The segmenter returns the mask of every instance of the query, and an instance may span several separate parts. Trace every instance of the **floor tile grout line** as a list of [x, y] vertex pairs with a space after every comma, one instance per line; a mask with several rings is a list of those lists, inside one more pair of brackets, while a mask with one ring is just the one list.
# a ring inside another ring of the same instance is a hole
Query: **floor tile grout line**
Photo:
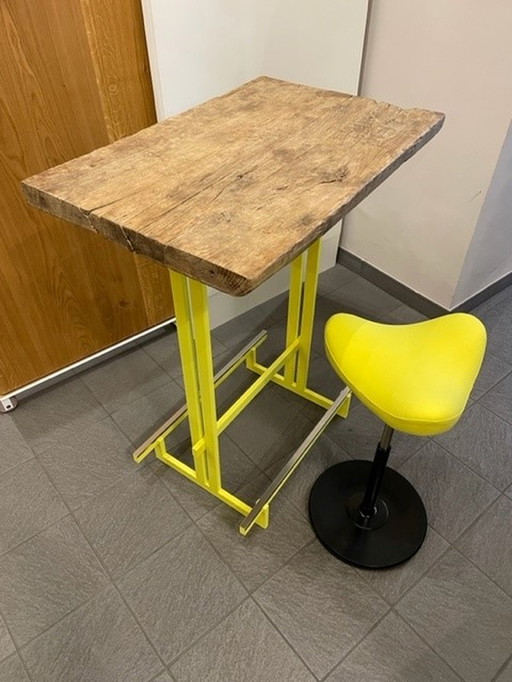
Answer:
[[[159, 478], [166, 489], [192, 522], [199, 527], [198, 522], [216, 509], [219, 509], [223, 503], [222, 501], [209, 493], [198, 485], [182, 476], [171, 467], [168, 467], [174, 474], [179, 477], [177, 480], [183, 480], [188, 482], [191, 486], [195, 486], [207, 494], [210, 494], [212, 498], [215, 502], [214, 506], [206, 510], [199, 516], [195, 519], [180, 502], [171, 489], [167, 486], [165, 481], [162, 479], [152, 470], [155, 475]], [[253, 476], [244, 481], [234, 490], [232, 494], [239, 494], [240, 490], [254, 481], [260, 476], [264, 475], [268, 481], [269, 477], [253, 462], [248, 458], [252, 465], [256, 467], [256, 470]], [[230, 440], [235, 446], [241, 450], [246, 457], [248, 456], [230, 437]], [[162, 461], [155, 457], [153, 461]], [[164, 461], [162, 464], [166, 466]], [[224, 503], [225, 506], [230, 507]], [[225, 435], [229, 438], [228, 434]]]
[[[125, 606], [131, 614], [141, 631], [153, 650], [165, 669], [165, 664], [156, 650], [152, 642], [127, 603], [120, 592], [115, 582], [102, 559], [98, 554], [86, 535], [77, 519], [73, 510], [65, 499], [61, 500], [68, 510], [68, 514], [59, 519], [60, 522], [63, 518], [71, 517], [78, 529], [80, 534], [83, 538], [98, 562], [110, 584], [88, 598], [82, 602], [35, 636], [23, 644], [21, 648], [25, 647], [31, 642], [55, 626], [61, 621], [76, 611], [90, 602], [102, 593], [112, 587], [116, 590], [122, 601]], [[0, 610], [0, 614], [5, 621], [5, 619]], [[12, 641], [16, 644], [15, 640]], [[51, 524], [52, 526], [57, 524]], [[172, 539], [168, 541], [169, 543]]]
[[426, 646], [435, 653], [437, 657], [445, 663], [449, 669], [457, 675], [462, 682], [466, 682], [463, 676], [455, 670], [451, 664], [447, 662], [443, 655], [439, 652], [435, 651], [428, 641], [421, 635], [410, 621], [406, 617], [401, 615], [399, 611], [395, 611], [395, 609], [391, 609], [396, 612], [396, 615], [402, 618], [402, 619], [413, 631]]
[[227, 429], [224, 433], [225, 437], [238, 449], [242, 452], [252, 465], [257, 469], [258, 473], [249, 480], [245, 482], [240, 486], [238, 487], [236, 492], [240, 490], [240, 487], [244, 487], [256, 479], [260, 475], [264, 475], [270, 480], [264, 469], [262, 469], [260, 465], [252, 460], [250, 457], [243, 449], [230, 435]]
[[[177, 382], [177, 377], [181, 375], [181, 365], [179, 361], [179, 350], [177, 350], [178, 363], [180, 366], [180, 372], [175, 376], [169, 372], [169, 370], [148, 351], [145, 347], [149, 341], [145, 343], [140, 345], [140, 349], [142, 349], [150, 359], [158, 365], [158, 366], [166, 375], [168, 377], [181, 388], [183, 387]], [[214, 341], [224, 347], [216, 354], [211, 354], [215, 365], [215, 360], [216, 356], [220, 355], [230, 350], [230, 349], [223, 344], [223, 342], [216, 338]]]
[[171, 538], [167, 540], [160, 546], [145, 557], [133, 565], [126, 571], [123, 574], [116, 577], [110, 573], [108, 574], [112, 582], [115, 583], [121, 582], [123, 580], [131, 573], [135, 570], [140, 567], [140, 565], [146, 561], [148, 561], [157, 553], [169, 544], [177, 540], [186, 533], [191, 530], [194, 524], [192, 520], [189, 525]]
[[[441, 532], [429, 523], [430, 528], [440, 536], [449, 545], [430, 567], [421, 575], [424, 577], [450, 549], [454, 549], [460, 553], [463, 554], [458, 548], [456, 544], [469, 529], [478, 522], [483, 515], [489, 510], [492, 505], [494, 505], [501, 496], [508, 497], [503, 493], [498, 491], [498, 496], [486, 504], [468, 527], [463, 530], [453, 541], [448, 538]], [[401, 599], [412, 587], [411, 585], [400, 598]], [[413, 584], [417, 584], [418, 580]]]
[[[486, 478], [478, 471], [472, 467], [444, 445], [438, 442], [435, 438], [429, 439], [438, 447], [442, 449], [446, 453], [457, 460], [457, 462], [468, 469], [473, 473], [479, 477], [480, 479], [499, 493], [503, 493], [505, 491], [512, 481], [506, 484], [505, 488], [502, 491], [498, 488], [490, 481]], [[415, 453], [416, 456], [424, 446], [423, 447]], [[473, 405], [477, 404], [475, 402]]]
[[399, 603], [418, 585], [420, 581], [426, 578], [429, 574], [446, 555], [450, 551], [454, 549], [453, 545], [442, 536], [441, 537], [448, 542], [448, 545], [431, 566], [428, 567], [426, 571], [422, 574], [421, 578], [414, 582], [414, 583], [404, 590], [403, 594], [400, 596], [399, 600], [390, 607], [395, 610]]
[[6, 474], [10, 473], [16, 469], [17, 468], [33, 460], [38, 461], [37, 455], [34, 454], [32, 449], [31, 447], [32, 456], [17, 462], [0, 473], [0, 482], [2, 477]]
[[387, 611], [371, 626], [361, 639], [356, 642], [342, 657], [318, 682], [322, 682], [335, 671], [361, 643], [375, 630], [388, 614], [392, 611], [391, 607], [388, 607]]
[[[110, 582], [109, 587], [113, 587], [124, 605], [136, 623], [144, 637], [147, 641], [165, 670], [166, 666], [165, 663], [159, 654], [155, 646], [126, 600], [101, 557], [97, 552], [87, 536], [82, 529], [72, 509], [70, 511], [73, 519], [91, 551], [98, 561], [103, 569]], [[89, 603], [91, 598], [82, 604]]]
[[15, 651], [10, 654], [6, 657], [1, 660], [0, 664], [11, 656], [16, 653], [20, 659], [23, 667], [28, 677], [31, 682], [39, 682], [36, 680], [34, 680], [26, 663], [21, 653], [22, 646], [18, 645], [8, 624], [2, 612], [0, 612], [5, 627], [14, 646]]
[[[509, 593], [507, 590], [497, 583], [495, 579], [491, 576], [483, 569], [471, 558], [466, 555], [462, 550], [455, 546], [451, 549], [453, 549], [463, 556], [467, 561], [493, 584], [497, 588], [506, 595], [510, 599], [512, 604], [512, 591]], [[512, 655], [512, 647], [511, 649], [511, 657]]]
[[194, 521], [173, 494], [171, 490], [166, 486], [164, 482], [153, 469], [149, 465], [149, 461], [135, 468], [130, 472], [126, 473], [122, 478], [117, 480], [107, 487], [101, 490], [90, 500], [73, 510], [71, 512], [78, 526], [83, 534], [86, 535], [81, 524], [76, 517], [75, 513], [80, 511], [87, 504], [93, 502], [95, 498], [105, 493], [111, 488], [116, 486], [123, 480], [129, 476], [135, 475], [135, 473], [144, 469], [149, 471], [151, 474], [186, 516], [189, 523], [185, 528], [151, 552], [148, 556], [143, 558], [132, 566], [119, 577], [115, 577], [109, 571], [108, 574], [112, 581], [120, 580], [140, 564], [158, 551], [171, 541], [176, 539], [190, 529]]
[[[167, 484], [162, 475], [161, 476], [152, 469], [148, 461], [148, 465], [164, 486], [166, 489], [183, 511], [191, 522], [197, 526], [197, 522], [213, 510], [218, 508], [222, 503], [222, 501], [212, 495], [212, 498], [215, 502], [214, 506], [207, 510], [195, 519], [185, 506], [180, 502], [178, 498]], [[195, 485], [206, 493], [208, 492], [201, 488], [181, 475], [170, 467], [167, 468], [173, 472], [175, 476], [180, 477], [176, 480], [182, 480], [189, 482], [191, 486]], [[156, 457], [151, 461], [159, 462], [164, 466], [168, 466]]]
[[[260, 585], [252, 589], [247, 586], [242, 578], [238, 576], [230, 566], [224, 560], [222, 556], [213, 543], [209, 539], [202, 529], [199, 524], [194, 522], [204, 538], [219, 558], [220, 561], [227, 567], [229, 571], [243, 587], [247, 592], [249, 596], [251, 596], [271, 578], [275, 575], [285, 566], [303, 549], [313, 542], [314, 538], [308, 541], [298, 549], [282, 564], [278, 568], [265, 578], [264, 582]], [[233, 528], [233, 532], [236, 532], [236, 528]], [[262, 531], [267, 532], [268, 528]]]
[[[145, 392], [134, 397], [125, 402], [123, 401], [122, 405], [113, 408], [109, 406], [100, 399], [88, 385], [80, 374], [85, 374], [86, 370], [83, 371], [75, 375], [75, 376], [99, 404], [104, 411], [110, 416], [119, 410], [131, 404], [141, 397], [146, 397], [165, 385], [164, 383], [148, 392]], [[176, 384], [175, 378], [169, 375], [167, 371], [158, 364], [156, 360], [149, 355], [145, 349], [137, 347], [131, 350], [143, 350], [145, 354], [154, 365], [170, 380]], [[110, 360], [122, 359], [123, 353], [120, 353], [119, 355], [112, 358]], [[92, 370], [97, 369], [100, 365], [89, 368]], [[108, 364], [109, 360], [107, 359], [103, 363]]]
[[504, 491], [499, 491], [499, 495], [493, 500], [485, 506], [476, 518], [456, 537], [452, 543], [457, 550], [459, 548], [455, 546], [465, 535], [471, 531], [474, 527], [481, 519], [483, 515], [489, 511], [491, 507], [495, 505], [502, 498], [510, 500]]
[[[234, 437], [229, 437], [237, 446], [250, 460], [253, 464], [259, 468], [261, 472], [266, 474], [267, 469], [262, 469], [260, 464], [256, 462], [246, 449], [244, 449], [243, 444], [239, 443], [232, 438]], [[283, 435], [278, 437], [271, 447], [272, 448], [268, 448], [273, 450], [279, 446], [279, 444], [283, 442], [287, 434], [283, 432]], [[297, 412], [287, 425], [287, 427], [291, 425], [295, 418], [299, 416], [300, 412]]]
[[[158, 653], [150, 638], [125, 600], [116, 583], [103, 561], [101, 557], [97, 552], [87, 536], [84, 532], [75, 514], [83, 505], [75, 510], [71, 508], [67, 500], [62, 499], [63, 504], [65, 505], [69, 513], [64, 518], [71, 517], [76, 525], [80, 534], [83, 538], [93, 554], [96, 558], [104, 572], [106, 577], [110, 583], [110, 585], [94, 594], [56, 621], [50, 626], [28, 641], [32, 641], [54, 626], [79, 608], [87, 604], [99, 595], [102, 591], [106, 591], [109, 587], [113, 587], [120, 597], [122, 602], [131, 614], [141, 631], [144, 637], [148, 642], [165, 669], [165, 663]], [[190, 528], [189, 527], [167, 542], [170, 542]], [[125, 477], [123, 475], [117, 482]], [[23, 646], [29, 645], [27, 641]], [[169, 543], [164, 543], [160, 548]], [[131, 472], [124, 475], [129, 476]], [[50, 479], [49, 474], [45, 471]], [[53, 481], [50, 480], [53, 486]]]
[[0, 558], [16, 548], [17, 548], [29, 540], [33, 539], [43, 532], [44, 532], [49, 528], [55, 525], [70, 514], [69, 507], [65, 500], [56, 487], [43, 464], [39, 460], [36, 455], [35, 457], [21, 463], [17, 466], [21, 466], [34, 459], [42, 469], [49, 483], [57, 498], [68, 511], [56, 520], [46, 525], [35, 533], [16, 544], [6, 550], [0, 551]]
[[[106, 412], [108, 417], [110, 417], [118, 427], [118, 428], [122, 429], [117, 424], [113, 417], [113, 415], [123, 409], [132, 405], [142, 398], [146, 398], [152, 395], [156, 391], [163, 388], [167, 383], [163, 383], [160, 385], [148, 392], [134, 394], [131, 398], [118, 405], [114, 407], [107, 406], [106, 404], [102, 403], [102, 407]], [[176, 384], [176, 381], [166, 373], [165, 374], [166, 379], [175, 384]], [[101, 421], [105, 421], [105, 417], [101, 420]]]
[[403, 616], [393, 607], [392, 607], [391, 611], [414, 632], [427, 648], [430, 651], [444, 663], [456, 676], [462, 682], [466, 682], [462, 675], [454, 669], [452, 665], [447, 662], [442, 655], [435, 650], [424, 638], [421, 634], [417, 632], [415, 628], [411, 625], [407, 619]]
[[[210, 541], [206, 534], [199, 525], [200, 524], [193, 522], [204, 540], [213, 551], [223, 566], [226, 567], [230, 575], [235, 578], [237, 582], [241, 585], [249, 597], [251, 595], [250, 591], [243, 581], [235, 572], [232, 568], [224, 559], [219, 551], [216, 547], [214, 543]], [[233, 532], [237, 532], [237, 529], [233, 528]]]
[[[324, 270], [320, 275], [318, 283], [318, 296], [327, 296], [332, 293], [339, 290], [344, 286], [354, 283], [357, 279], [361, 277], [360, 275], [347, 269], [346, 268], [345, 272], [350, 272], [352, 276], [343, 284], [338, 286], [334, 286], [326, 288], [323, 288], [322, 278], [322, 274], [327, 271], [331, 269], [330, 267], [328, 270]], [[338, 262], [333, 268], [340, 265]]]
[[[438, 657], [442, 660], [464, 681], [464, 679], [461, 674], [456, 671], [445, 659], [441, 654], [434, 650], [431, 646], [409, 621], [405, 616], [402, 616], [396, 608], [404, 598], [412, 589], [412, 587], [407, 589], [400, 599], [391, 609], [406, 622], [422, 641], [434, 651]], [[486, 577], [507, 596], [511, 596], [507, 592], [486, 575], [484, 571], [477, 566], [461, 552], [457, 547], [450, 545], [422, 577], [425, 578], [430, 573], [449, 551], [454, 550], [460, 554], [474, 566], [482, 575]], [[512, 654], [508, 660], [512, 659]]]
[[[75, 607], [70, 611], [59, 618], [52, 624], [26, 642], [20, 647], [18, 652], [25, 668], [28, 668], [22, 654], [23, 650], [33, 642], [56, 626], [61, 622], [98, 597], [102, 594], [113, 588], [119, 594], [116, 585], [110, 580], [110, 584], [106, 586], [91, 597]], [[135, 617], [122, 597], [122, 595], [119, 595], [123, 603], [128, 609], [135, 620], [146, 640], [147, 639], [152, 649], [155, 648], [146, 633]], [[163, 665], [163, 670], [154, 677], [156, 677], [166, 671], [166, 667], [161, 658], [155, 650], [156, 655]], [[34, 680], [32, 676], [29, 674], [30, 681], [39, 682], [38, 680]]]
[[247, 593], [246, 596], [210, 627], [204, 632], [193, 640], [176, 656], [167, 664], [167, 668], [171, 669], [177, 662], [217, 628], [222, 624], [247, 602], [252, 598]]
[[247, 588], [251, 596], [286, 566], [303, 550], [315, 541], [317, 538], [313, 537], [309, 540], [308, 540], [299, 548], [282, 564], [274, 571], [266, 577], [264, 581], [258, 586], [253, 589]]
[[[368, 283], [373, 287], [386, 295], [386, 298], [392, 299], [398, 303], [392, 306], [384, 305], [379, 307], [378, 315], [387, 315], [403, 305], [407, 305], [377, 285], [361, 276], [361, 280]], [[346, 292], [350, 292], [355, 283], [354, 279], [324, 294], [325, 298], [335, 295], [342, 295]], [[369, 301], [362, 301], [361, 307], [365, 309], [358, 313], [354, 313], [364, 317], [372, 317], [374, 318], [377, 313], [373, 312], [368, 312], [367, 307]], [[353, 311], [340, 310], [337, 312], [351, 312]], [[349, 302], [347, 307], [352, 307], [353, 304]], [[343, 305], [347, 306], [347, 302]]]
[[[85, 372], [85, 369], [83, 372], [79, 372], [73, 377], [80, 382], [80, 384], [102, 410], [106, 414], [104, 415], [110, 416], [110, 413], [99, 399], [93, 392], [84, 380], [82, 376]], [[103, 417], [100, 421], [101, 421], [105, 418]]]
[[[107, 585], [96, 593], [71, 609], [70, 611], [60, 617], [54, 622], [36, 635], [32, 637], [20, 646], [20, 652], [22, 652], [31, 644], [40, 637], [47, 633], [65, 619], [73, 614], [81, 608], [87, 605], [91, 601], [112, 587], [112, 585]], [[38, 680], [33, 682], [39, 682]]]
[[174, 677], [172, 677], [166, 667], [163, 667], [165, 668], [158, 673], [152, 678], [147, 682], [154, 682], [161, 676], [165, 674], [167, 674], [171, 680], [173, 682], [174, 682]]
[[[497, 382], [491, 389], [478, 399], [473, 402], [479, 403], [482, 408], [487, 410], [504, 422], [512, 427], [512, 414], [510, 420], [505, 418], [499, 414], [490, 406], [482, 403], [480, 404], [480, 401], [484, 397], [495, 388], [496, 388], [498, 384], [501, 383], [501, 379], [500, 382]], [[502, 378], [506, 379], [512, 372]]]
[[313, 537], [303, 545], [278, 568], [278, 569], [268, 576], [265, 579], [259, 586], [250, 591], [251, 597], [258, 591], [264, 587], [274, 576], [288, 565], [298, 553], [308, 548], [316, 542], [316, 537]]
[[273, 622], [265, 610], [258, 602], [254, 597], [254, 594], [251, 594], [250, 597], [251, 601], [255, 604], [258, 609], [263, 615], [272, 628], [274, 630], [282, 637], [291, 650], [298, 658], [315, 679], [318, 680], [318, 677], [313, 671], [303, 657], [295, 648], [288, 638], [285, 633], [281, 631], [279, 627]]
[[[228, 615], [250, 596], [249, 592], [243, 583], [225, 563], [216, 550], [204, 535], [201, 529], [188, 514], [191, 524], [185, 529], [168, 540], [146, 557], [133, 566], [121, 576], [117, 578], [113, 577], [83, 531], [78, 521], [71, 510], [71, 514], [94, 554], [100, 562], [106, 573], [111, 583], [132, 616], [164, 667], [165, 670], [172, 665], [174, 661], [167, 663], [164, 660], [159, 654], [154, 644], [130, 606], [124, 597], [117, 583], [123, 580], [143, 563], [148, 560], [155, 554], [171, 543], [175, 541], [194, 527], [198, 530], [208, 544], [215, 552], [222, 564], [227, 568], [229, 572], [242, 587], [246, 593], [246, 597], [234, 608], [230, 611]], [[205, 635], [220, 624], [224, 620], [224, 616], [203, 634]], [[167, 489], [170, 495], [183, 510], [186, 514], [186, 511], [174, 497], [171, 492]], [[192, 646], [199, 640], [195, 639], [190, 646]]]
[[[27, 542], [33, 540], [37, 537], [62, 521], [66, 518], [70, 516], [69, 510], [56, 520], [48, 524], [33, 534], [7, 549], [0, 552], [0, 561], [5, 556], [11, 552], [19, 548]], [[70, 509], [67, 506], [66, 504], [66, 509]]]
[[[85, 423], [83, 425], [88, 431], [93, 430], [96, 425], [100, 423], [102, 424], [110, 420], [110, 424], [114, 429], [120, 433], [130, 446], [131, 450], [132, 443], [115, 421], [111, 414], [107, 413], [97, 420]], [[40, 463], [40, 458], [55, 449], [55, 442], [45, 447], [39, 452], [35, 452], [35, 457]], [[70, 438], [70, 444], [74, 444], [76, 441], [76, 436], [73, 441]], [[73, 429], [69, 432], [73, 434], [76, 429]]]
[[[448, 543], [448, 545], [432, 564], [426, 567], [406, 589], [400, 595], [397, 601], [391, 602], [388, 599], [380, 590], [369, 582], [368, 583], [391, 608], [394, 608], [404, 596], [418, 584], [437, 563], [453, 546], [449, 541], [440, 534], [431, 526], [428, 526], [444, 540]], [[365, 576], [366, 574], [364, 571], [360, 573], [365, 581], [369, 580]]]
[[142, 625], [131, 607], [120, 590], [117, 584], [112, 580], [112, 584], [116, 592], [127, 610], [128, 611], [139, 628], [140, 631], [154, 652], [157, 658], [163, 666], [164, 672], [167, 668], [167, 666], [161, 655], [159, 653], [155, 645]]
[[[185, 528], [177, 533], [171, 538], [167, 540], [149, 554], [135, 563], [127, 570], [123, 574], [118, 576], [114, 576], [111, 571], [107, 568], [98, 552], [94, 548], [92, 544], [87, 537], [79, 521], [74, 517], [77, 524], [82, 534], [86, 537], [94, 552], [104, 566], [108, 576], [112, 583], [122, 582], [126, 577], [135, 570], [140, 567], [141, 564], [147, 561], [166, 546], [172, 542], [174, 542], [186, 533], [192, 529], [194, 523], [188, 516], [189, 525]], [[165, 490], [173, 497], [171, 492], [167, 489]], [[181, 506], [175, 499], [174, 501], [180, 506]]]
[[[130, 444], [132, 450], [135, 451], [145, 439], [143, 434], [135, 441], [131, 435], [118, 423], [114, 417], [118, 410], [111, 415], [108, 415]], [[171, 405], [168, 412], [158, 423], [163, 423], [172, 416], [173, 416], [183, 403], [183, 401], [181, 400], [174, 404], [176, 405]], [[148, 398], [153, 394], [152, 393], [142, 396], [135, 400], [142, 398]], [[161, 390], [162, 386], [154, 390], [155, 392]], [[157, 427], [155, 424], [153, 428], [153, 434]], [[181, 446], [181, 441], [177, 444]], [[135, 403], [128, 403], [128, 405], [133, 404]], [[106, 420], [104, 419], [100, 421]]]
[[493, 677], [491, 681], [492, 682], [498, 682], [501, 674], [507, 667], [511, 662], [512, 664], [512, 653], [509, 658], [506, 660]]
[[[105, 487], [98, 490], [89, 498], [76, 507], [72, 507], [71, 505], [64, 495], [60, 493], [50, 473], [47, 469], [42, 461], [38, 459], [38, 463], [43, 469], [45, 473], [59, 497], [59, 498], [72, 514], [82, 508], [86, 504], [103, 492], [133, 473], [134, 469], [127, 470]], [[147, 461], [138, 465], [139, 470], [148, 467]], [[101, 420], [101, 423], [105, 420]]]
[[12, 417], [8, 412], [4, 414], [0, 414], [0, 419], [10, 418], [10, 422], [17, 432], [25, 445], [26, 445], [28, 450], [32, 453], [32, 458], [28, 458], [20, 462], [18, 461], [11, 467], [1, 473], [0, 478], [3, 474], [22, 463], [29, 460], [36, 456], [36, 452], [23, 433], [16, 422], [13, 415]]
[[496, 360], [505, 364], [510, 368], [496, 381], [488, 388], [474, 401], [477, 402], [506, 378], [512, 373], [512, 367], [510, 363], [504, 360], [491, 351], [486, 349], [483, 362], [485, 362], [485, 360], [488, 356], [492, 356]]
[[[264, 587], [266, 583], [270, 581], [273, 577], [289, 564], [297, 554], [318, 542], [317, 538], [314, 537], [296, 552], [282, 565], [273, 573], [259, 586], [253, 590], [250, 594], [258, 606], [264, 613], [277, 630], [304, 663], [308, 669], [317, 680], [318, 678], [309, 667], [309, 666], [288, 640], [286, 636], [277, 625], [273, 623], [262, 607], [254, 596], [256, 592]], [[346, 656], [343, 656], [329, 672], [322, 679], [323, 679], [333, 671], [335, 667], [337, 667]], [[383, 600], [388, 608], [386, 612], [382, 617], [378, 619], [379, 621], [388, 613], [391, 607], [386, 600]], [[376, 596], [382, 596], [372, 586], [368, 585], [369, 588], [376, 593]], [[354, 567], [349, 566], [350, 570], [354, 572], [355, 575], [359, 576], [358, 572]], [[363, 637], [360, 641], [369, 634], [370, 631], [374, 629], [373, 625], [368, 632]], [[355, 644], [350, 650], [356, 646]]]
[[487, 483], [499, 494], [489, 502], [485, 504], [479, 512], [473, 521], [465, 528], [452, 540], [448, 538], [431, 524], [431, 528], [446, 541], [455, 548], [455, 544], [473, 525], [479, 521], [483, 514], [485, 514], [489, 509], [500, 497], [500, 496], [505, 494], [504, 492], [500, 491], [493, 486], [488, 481]]

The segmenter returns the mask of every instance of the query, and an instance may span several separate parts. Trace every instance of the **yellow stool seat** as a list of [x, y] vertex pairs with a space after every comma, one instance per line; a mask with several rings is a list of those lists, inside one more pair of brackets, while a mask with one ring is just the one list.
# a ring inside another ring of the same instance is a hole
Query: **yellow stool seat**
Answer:
[[325, 330], [325, 345], [328, 358], [337, 373], [359, 399], [386, 424], [394, 429], [414, 435], [435, 435], [452, 428], [461, 416], [482, 362], [486, 341], [485, 327], [476, 317], [463, 313], [455, 313], [418, 323], [402, 325], [376, 323], [351, 314], [340, 313], [333, 316], [328, 320]]

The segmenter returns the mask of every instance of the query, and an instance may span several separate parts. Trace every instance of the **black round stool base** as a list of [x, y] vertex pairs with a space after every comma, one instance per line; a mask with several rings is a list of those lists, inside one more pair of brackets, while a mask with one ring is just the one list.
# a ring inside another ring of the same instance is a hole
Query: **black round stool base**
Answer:
[[425, 538], [427, 529], [427, 516], [422, 500], [412, 485], [396, 471], [386, 468], [379, 495], [377, 514], [379, 523], [366, 522], [357, 512], [359, 504], [362, 500], [372, 463], [358, 460], [339, 463], [324, 471], [315, 482], [310, 493], [309, 513], [314, 532], [322, 544], [334, 555], [345, 562], [364, 568], [387, 568], [401, 563], [412, 557], [420, 548]]

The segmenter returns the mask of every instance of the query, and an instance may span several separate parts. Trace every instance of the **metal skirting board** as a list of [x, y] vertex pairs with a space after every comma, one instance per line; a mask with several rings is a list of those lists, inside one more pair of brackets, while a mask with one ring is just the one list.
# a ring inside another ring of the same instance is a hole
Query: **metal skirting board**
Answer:
[[99, 362], [107, 359], [118, 353], [138, 344], [142, 340], [152, 336], [166, 327], [174, 325], [175, 321], [175, 316], [152, 327], [82, 359], [28, 384], [18, 388], [4, 395], [0, 395], [0, 413], [11, 412], [17, 406], [19, 397], [26, 396], [25, 397], [50, 386], [80, 370], [93, 366]]

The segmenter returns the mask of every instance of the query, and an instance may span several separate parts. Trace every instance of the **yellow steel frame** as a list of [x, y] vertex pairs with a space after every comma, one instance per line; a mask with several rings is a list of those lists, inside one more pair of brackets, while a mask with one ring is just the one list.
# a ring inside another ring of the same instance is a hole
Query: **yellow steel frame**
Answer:
[[[264, 387], [271, 381], [327, 409], [333, 405], [333, 401], [308, 388], [307, 384], [319, 266], [320, 241], [316, 241], [305, 253], [298, 256], [291, 265], [290, 288], [285, 349], [267, 368], [257, 361], [257, 349], [267, 336], [261, 335], [222, 376], [214, 377], [210, 331], [207, 287], [203, 284], [171, 270], [170, 275], [174, 301], [186, 399], [186, 406], [180, 410], [133, 454], [137, 463], [153, 452], [156, 457], [243, 515], [248, 516], [253, 508], [245, 502], [223, 488], [220, 461], [219, 436]], [[219, 418], [217, 414], [215, 388], [244, 361], [248, 369], [260, 375]], [[189, 466], [167, 451], [166, 439], [187, 417], [189, 422], [194, 466]], [[265, 504], [251, 523], [266, 528], [269, 522], [269, 505]], [[347, 417], [350, 398], [350, 394], [335, 411], [339, 416]]]

